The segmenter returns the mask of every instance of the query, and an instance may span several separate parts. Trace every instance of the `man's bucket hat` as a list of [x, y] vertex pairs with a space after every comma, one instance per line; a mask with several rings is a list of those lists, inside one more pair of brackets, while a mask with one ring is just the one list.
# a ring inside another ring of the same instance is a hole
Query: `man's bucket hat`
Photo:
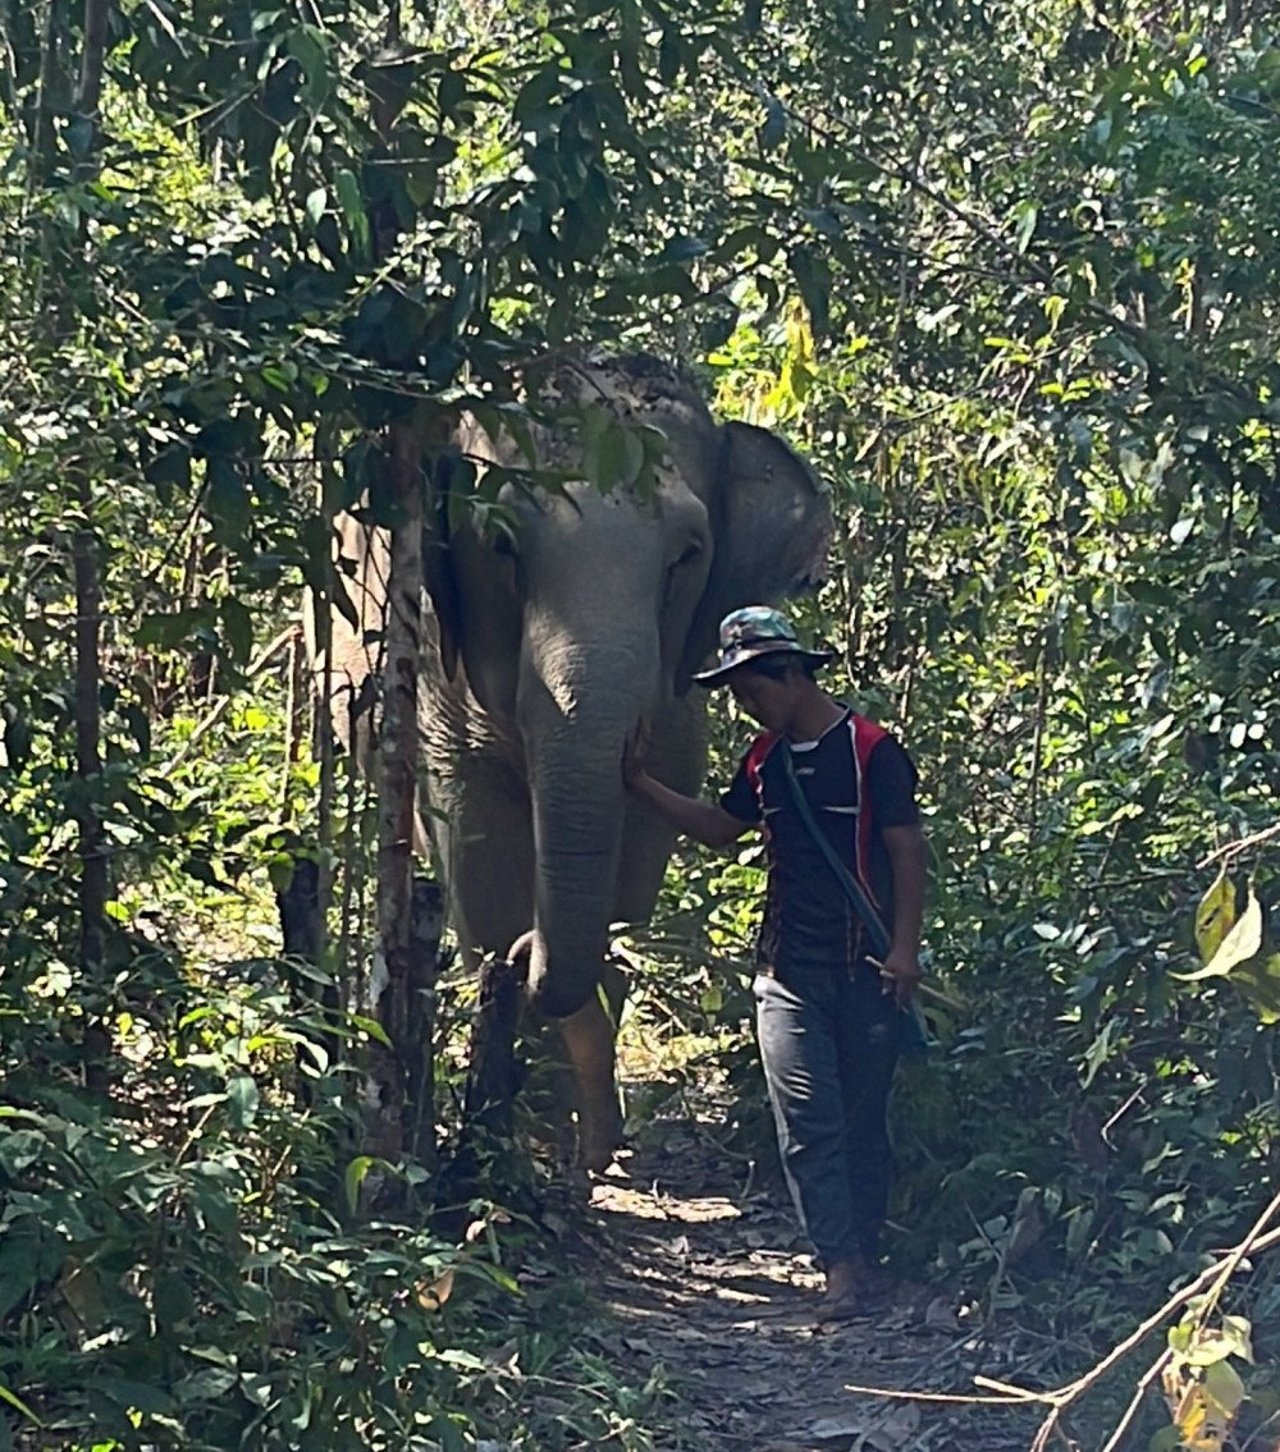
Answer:
[[726, 615], [719, 626], [719, 661], [714, 668], [694, 675], [692, 679], [708, 689], [722, 684], [730, 673], [739, 667], [762, 656], [776, 654], [791, 654], [812, 665], [821, 665], [832, 659], [835, 653], [828, 649], [806, 650], [800, 645], [793, 626], [779, 611], [763, 606], [747, 606]]

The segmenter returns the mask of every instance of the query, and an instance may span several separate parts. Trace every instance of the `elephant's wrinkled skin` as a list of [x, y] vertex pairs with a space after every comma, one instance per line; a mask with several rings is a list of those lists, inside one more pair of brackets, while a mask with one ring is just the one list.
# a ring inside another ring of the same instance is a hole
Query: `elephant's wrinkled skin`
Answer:
[[[535, 1008], [559, 1020], [578, 1089], [581, 1160], [591, 1168], [606, 1164], [620, 1135], [613, 1028], [598, 991], [611, 923], [646, 919], [654, 905], [673, 838], [654, 813], [626, 797], [619, 767], [626, 740], [641, 719], [652, 727], [651, 763], [657, 775], [685, 793], [698, 790], [705, 765], [705, 695], [688, 678], [714, 646], [718, 620], [738, 605], [779, 600], [819, 578], [831, 535], [830, 499], [808, 467], [776, 435], [745, 424], [717, 425], [690, 384], [662, 363], [642, 357], [566, 367], [551, 385], [566, 402], [608, 403], [628, 422], [656, 425], [670, 442], [656, 497], [571, 483], [563, 496], [530, 496], [508, 484], [500, 500], [515, 521], [512, 536], [468, 526], [426, 544], [427, 586], [434, 606], [426, 633], [421, 694], [427, 816], [464, 952], [504, 954], [532, 928], [528, 983]], [[386, 543], [349, 519], [341, 547], [357, 570], [348, 587], [367, 622], [378, 628]], [[369, 649], [344, 617], [334, 616], [336, 685], [357, 687], [370, 668]], [[457, 442], [467, 454], [510, 464], [526, 462], [495, 448], [479, 427], [466, 426]], [[544, 462], [565, 463], [562, 440], [539, 438]], [[346, 715], [335, 691], [335, 720]]]

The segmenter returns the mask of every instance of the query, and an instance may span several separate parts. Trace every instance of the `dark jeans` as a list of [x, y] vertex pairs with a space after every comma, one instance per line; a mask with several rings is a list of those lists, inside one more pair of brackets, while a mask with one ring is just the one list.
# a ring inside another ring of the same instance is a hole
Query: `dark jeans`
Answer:
[[886, 1121], [889, 1093], [900, 1046], [902, 1021], [891, 996], [883, 993], [879, 975], [865, 966], [852, 971], [824, 966], [765, 970], [755, 980], [759, 1045], [775, 1119], [783, 1170], [801, 1223], [824, 1266], [861, 1253], [874, 1258], [886, 1211], [894, 1166]]

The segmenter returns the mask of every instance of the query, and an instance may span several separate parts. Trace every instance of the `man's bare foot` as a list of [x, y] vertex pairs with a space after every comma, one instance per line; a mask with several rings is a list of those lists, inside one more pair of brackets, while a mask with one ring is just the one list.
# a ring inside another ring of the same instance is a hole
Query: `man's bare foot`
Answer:
[[817, 1319], [819, 1324], [838, 1324], [873, 1313], [893, 1296], [894, 1281], [881, 1266], [865, 1255], [832, 1262], [826, 1269], [826, 1288], [818, 1308]]
[[897, 1291], [897, 1283], [887, 1269], [877, 1261], [864, 1255], [856, 1261], [856, 1281], [861, 1295], [866, 1302], [879, 1305], [893, 1298]]
[[826, 1268], [826, 1286], [817, 1311], [817, 1324], [837, 1324], [850, 1320], [863, 1313], [862, 1299], [860, 1291], [859, 1264], [855, 1259], [845, 1259], [831, 1262]]

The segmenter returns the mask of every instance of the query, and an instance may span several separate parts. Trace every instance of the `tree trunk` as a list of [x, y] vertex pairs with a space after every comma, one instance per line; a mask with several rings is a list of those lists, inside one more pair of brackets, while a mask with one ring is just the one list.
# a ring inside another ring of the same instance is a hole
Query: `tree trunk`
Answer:
[[[71, 540], [76, 601], [75, 650], [75, 695], [77, 812], [81, 874], [79, 893], [80, 928], [79, 970], [86, 993], [86, 1019], [83, 1042], [85, 1085], [92, 1092], [105, 1094], [109, 1088], [110, 1022], [104, 966], [108, 880], [105, 838], [99, 813], [101, 780], [101, 641], [102, 587], [100, 553], [93, 527], [93, 490], [86, 474], [79, 488], [80, 517]], [[96, 120], [99, 107], [111, 0], [85, 0], [84, 41], [75, 105], [77, 112], [95, 122], [95, 135], [76, 172], [83, 178], [95, 174], [98, 163]], [[52, 136], [48, 136], [48, 159], [52, 159]]]
[[436, 985], [444, 923], [444, 897], [438, 882], [420, 875], [414, 877], [411, 897], [409, 979], [407, 987], [407, 1029], [402, 1057], [405, 1065], [406, 1108], [406, 1133], [405, 1150], [428, 1168], [434, 1167], [436, 1155], [433, 1084], [435, 1060]]
[[367, 1152], [396, 1162], [406, 1148], [406, 1127], [415, 1121], [434, 1127], [434, 1107], [426, 1084], [427, 1102], [410, 1107], [406, 1089], [418, 1076], [411, 1073], [414, 1021], [410, 1001], [410, 984], [423, 982], [413, 967], [412, 860], [416, 805], [418, 742], [417, 696], [422, 577], [422, 505], [421, 442], [418, 429], [411, 422], [392, 425], [389, 441], [389, 481], [394, 523], [391, 530], [380, 763], [376, 935], [372, 981], [372, 1013], [389, 1042], [372, 1044], [366, 1115]]
[[[317, 814], [317, 848], [319, 868], [317, 892], [321, 937], [319, 952], [323, 953], [332, 891], [333, 817], [335, 794], [335, 756], [332, 712], [333, 700], [333, 618], [337, 571], [330, 546], [324, 561], [324, 590], [313, 594], [311, 600], [316, 659], [324, 662], [319, 701], [313, 714], [313, 754], [319, 766], [319, 780]], [[337, 507], [332, 498], [337, 482], [323, 461], [332, 444], [329, 428], [322, 422], [316, 430], [314, 448], [320, 479], [318, 503], [326, 528], [331, 531]], [[344, 957], [334, 967], [341, 976], [348, 966]]]
[[287, 696], [282, 774], [281, 779], [280, 822], [283, 827], [288, 827], [292, 819], [293, 775], [299, 761], [305, 732], [308, 677], [305, 644], [302, 630], [295, 626], [289, 648], [287, 670]]
[[[75, 647], [75, 698], [77, 813], [81, 873], [78, 896], [80, 916], [79, 971], [91, 1007], [84, 1030], [84, 1069], [86, 1086], [94, 1093], [107, 1092], [110, 1042], [106, 1003], [99, 998], [105, 992], [104, 973], [106, 907], [108, 883], [104, 836], [98, 810], [101, 723], [100, 684], [101, 582], [97, 541], [85, 518], [85, 526], [76, 531], [72, 543], [76, 604]], [[82, 491], [82, 502], [87, 506], [87, 485]]]

